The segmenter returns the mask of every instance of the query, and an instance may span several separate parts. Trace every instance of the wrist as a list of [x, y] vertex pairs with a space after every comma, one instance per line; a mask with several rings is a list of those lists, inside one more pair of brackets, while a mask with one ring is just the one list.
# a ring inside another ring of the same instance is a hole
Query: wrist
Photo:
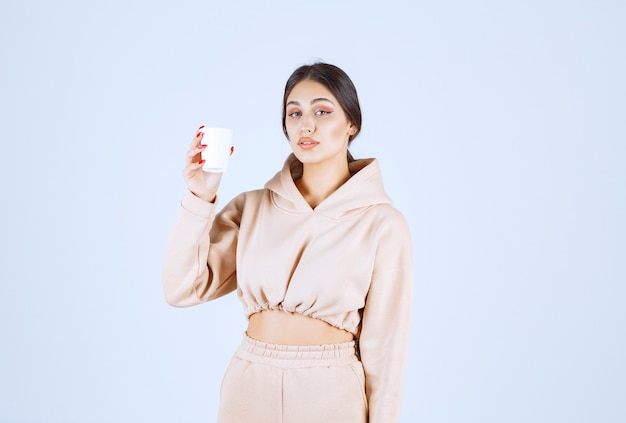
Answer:
[[201, 195], [195, 192], [190, 190], [191, 193], [196, 197], [200, 199], [209, 203], [214, 203], [217, 195], [216, 193], [212, 193]]

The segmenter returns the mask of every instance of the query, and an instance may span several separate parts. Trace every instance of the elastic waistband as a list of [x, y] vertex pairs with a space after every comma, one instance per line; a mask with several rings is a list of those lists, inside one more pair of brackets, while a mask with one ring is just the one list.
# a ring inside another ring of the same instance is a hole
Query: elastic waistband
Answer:
[[242, 359], [253, 362], [263, 363], [283, 368], [341, 365], [348, 364], [357, 360], [355, 345], [355, 341], [350, 341], [342, 343], [300, 346], [273, 344], [264, 342], [251, 338], [246, 334], [244, 334], [241, 345], [235, 355]]

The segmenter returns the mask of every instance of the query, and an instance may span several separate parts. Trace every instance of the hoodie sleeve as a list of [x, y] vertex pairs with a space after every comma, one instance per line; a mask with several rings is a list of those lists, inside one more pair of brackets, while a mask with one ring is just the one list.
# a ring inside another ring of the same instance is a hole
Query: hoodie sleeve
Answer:
[[365, 373], [366, 388], [369, 410], [369, 423], [395, 423], [399, 421], [402, 396], [404, 369], [407, 353], [410, 330], [412, 290], [411, 244], [409, 228], [403, 216], [396, 210], [397, 216], [389, 216], [382, 224], [382, 231], [376, 254], [372, 279], [363, 312], [361, 332], [359, 340], [360, 353]]
[[163, 268], [163, 283], [165, 298], [170, 305], [183, 307], [203, 303], [229, 293], [236, 289], [236, 250], [243, 197], [239, 197], [232, 201], [216, 216], [215, 211], [216, 204], [201, 200], [187, 190], [182, 200], [179, 214], [170, 233], [166, 246]]

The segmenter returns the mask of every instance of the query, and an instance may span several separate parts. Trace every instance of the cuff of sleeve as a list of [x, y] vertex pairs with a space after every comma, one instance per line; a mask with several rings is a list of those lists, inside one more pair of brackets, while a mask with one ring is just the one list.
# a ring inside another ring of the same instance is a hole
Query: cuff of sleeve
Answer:
[[190, 191], [186, 190], [184, 194], [183, 198], [181, 202], [181, 207], [188, 212], [197, 216], [209, 219], [213, 218], [215, 212], [215, 208], [217, 203], [217, 196], [215, 202], [211, 203], [201, 199], [196, 196]]

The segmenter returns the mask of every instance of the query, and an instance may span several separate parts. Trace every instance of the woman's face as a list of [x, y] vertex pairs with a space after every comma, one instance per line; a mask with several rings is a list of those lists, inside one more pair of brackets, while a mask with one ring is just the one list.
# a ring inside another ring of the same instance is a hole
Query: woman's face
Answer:
[[349, 122], [338, 101], [325, 86], [317, 82], [309, 80], [304, 80], [295, 85], [288, 96], [286, 104], [285, 123], [289, 140], [296, 157], [304, 164], [321, 163], [329, 160], [341, 158], [345, 160], [349, 137], [356, 132], [356, 127]]

